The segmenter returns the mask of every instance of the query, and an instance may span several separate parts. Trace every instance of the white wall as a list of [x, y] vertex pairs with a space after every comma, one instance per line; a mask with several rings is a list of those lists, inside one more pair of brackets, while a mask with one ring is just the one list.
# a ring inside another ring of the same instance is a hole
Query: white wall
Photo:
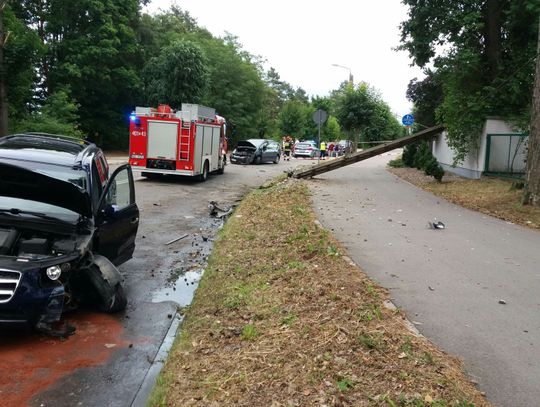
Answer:
[[446, 131], [437, 136], [432, 145], [432, 152], [445, 171], [448, 171], [469, 178], [475, 179], [480, 178], [485, 168], [486, 152], [487, 134], [502, 134], [517, 133], [516, 129], [511, 127], [510, 125], [499, 118], [487, 118], [478, 140], [478, 148], [469, 152], [463, 161], [457, 166], [453, 168], [454, 155], [454, 151], [448, 146], [446, 138]]

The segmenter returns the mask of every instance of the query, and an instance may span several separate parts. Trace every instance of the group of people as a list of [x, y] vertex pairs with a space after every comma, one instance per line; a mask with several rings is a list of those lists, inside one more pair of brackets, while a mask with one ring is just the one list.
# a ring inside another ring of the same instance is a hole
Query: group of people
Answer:
[[326, 143], [325, 141], [321, 141], [320, 146], [320, 155], [321, 159], [325, 159], [325, 157], [338, 157], [343, 154], [343, 149], [340, 143], [338, 142], [332, 142]]
[[[329, 142], [321, 141], [319, 146], [320, 154], [320, 159], [325, 159], [325, 157], [338, 157], [343, 154], [343, 147], [338, 141], [334, 142]], [[282, 141], [282, 147], [284, 159], [286, 161], [290, 161], [290, 157], [294, 154], [294, 147], [298, 141], [295, 142], [291, 136], [283, 136]]]
[[338, 157], [343, 154], [343, 149], [340, 143], [336, 141], [337, 142], [329, 142], [327, 145], [326, 142], [322, 141], [320, 145], [321, 154], [321, 158], [328, 157]]

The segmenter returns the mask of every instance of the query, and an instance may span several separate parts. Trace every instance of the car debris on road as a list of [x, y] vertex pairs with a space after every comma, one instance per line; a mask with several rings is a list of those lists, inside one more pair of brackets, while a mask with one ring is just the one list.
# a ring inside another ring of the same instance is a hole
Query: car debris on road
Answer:
[[226, 218], [234, 211], [235, 205], [230, 206], [228, 209], [223, 209], [218, 206], [217, 202], [213, 201], [210, 201], [208, 206], [209, 210], [210, 216], [221, 219], [225, 219]]

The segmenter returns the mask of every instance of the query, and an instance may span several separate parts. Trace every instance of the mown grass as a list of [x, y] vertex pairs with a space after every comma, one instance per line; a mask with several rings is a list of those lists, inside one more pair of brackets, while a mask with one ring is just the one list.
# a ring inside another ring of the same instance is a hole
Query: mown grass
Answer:
[[295, 406], [327, 405], [332, 406], [484, 406], [489, 405], [464, 376], [457, 361], [409, 331], [401, 313], [383, 306], [388, 294], [372, 282], [357, 268], [342, 257], [343, 250], [330, 234], [316, 224], [307, 189], [301, 181], [282, 180], [248, 195], [221, 232], [209, 261], [209, 264], [149, 403], [153, 406]]

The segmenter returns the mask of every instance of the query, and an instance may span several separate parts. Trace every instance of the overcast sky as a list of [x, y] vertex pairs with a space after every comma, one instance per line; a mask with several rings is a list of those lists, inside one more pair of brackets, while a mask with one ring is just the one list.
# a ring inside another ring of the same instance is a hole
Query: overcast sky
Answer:
[[[226, 31], [236, 35], [246, 51], [260, 56], [267, 60], [266, 68], [274, 67], [283, 79], [294, 87], [302, 87], [310, 95], [326, 96], [344, 80], [348, 80], [349, 70], [332, 66], [336, 64], [351, 68], [355, 83], [365, 81], [380, 91], [383, 98], [397, 115], [401, 116], [410, 112], [411, 106], [405, 96], [407, 85], [413, 77], [424, 77], [418, 68], [409, 66], [410, 62], [406, 52], [393, 50], [399, 43], [400, 36], [398, 26], [407, 17], [407, 8], [398, 0], [335, 0], [329, 1], [309, 0], [177, 0], [177, 4], [186, 11], [215, 36], [222, 37]], [[173, 0], [153, 0], [146, 10], [152, 13], [160, 9], [169, 9]]]

